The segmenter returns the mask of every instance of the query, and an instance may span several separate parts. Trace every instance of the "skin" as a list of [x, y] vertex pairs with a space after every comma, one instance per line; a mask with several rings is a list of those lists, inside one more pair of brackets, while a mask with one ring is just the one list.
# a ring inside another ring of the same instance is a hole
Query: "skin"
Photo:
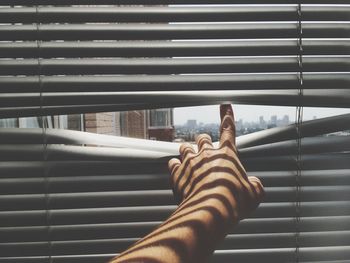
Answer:
[[219, 242], [223, 240], [231, 228], [257, 208], [264, 195], [263, 185], [257, 177], [248, 177], [237, 155], [235, 140], [235, 131], [233, 111], [231, 105], [220, 105], [221, 120], [220, 133], [220, 145], [216, 150], [213, 146], [210, 136], [202, 134], [197, 137], [198, 152], [196, 152], [191, 144], [185, 143], [180, 146], [180, 159], [173, 158], [169, 162], [169, 167], [174, 194], [179, 203], [178, 209], [162, 224], [151, 233], [139, 241], [117, 257], [111, 260], [110, 263], [126, 262], [163, 263], [184, 263], [207, 262]]

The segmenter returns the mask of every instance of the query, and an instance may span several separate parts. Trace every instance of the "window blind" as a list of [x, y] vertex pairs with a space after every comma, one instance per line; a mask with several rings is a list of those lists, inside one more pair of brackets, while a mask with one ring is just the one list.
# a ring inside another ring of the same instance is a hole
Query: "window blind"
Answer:
[[[167, 160], [177, 154], [178, 144], [142, 140], [48, 128], [45, 119], [47, 115], [206, 105], [232, 102], [236, 104], [296, 106], [301, 114], [302, 107], [348, 108], [350, 99], [349, 86], [349, 30], [350, 6], [348, 1], [303, 1], [299, 4], [281, 0], [250, 1], [160, 0], [100, 0], [35, 0], [0, 0], [0, 118], [38, 117], [43, 125], [41, 129], [0, 128], [0, 261], [22, 263], [105, 262], [154, 228], [175, 209], [166, 166]], [[325, 136], [350, 129], [350, 114], [346, 114], [310, 121], [297, 120], [296, 124], [266, 130], [237, 138], [239, 152], [248, 174], [261, 177], [267, 193], [265, 201], [251, 217], [242, 221], [217, 248], [211, 262], [350, 262], [350, 187], [349, 136]]]

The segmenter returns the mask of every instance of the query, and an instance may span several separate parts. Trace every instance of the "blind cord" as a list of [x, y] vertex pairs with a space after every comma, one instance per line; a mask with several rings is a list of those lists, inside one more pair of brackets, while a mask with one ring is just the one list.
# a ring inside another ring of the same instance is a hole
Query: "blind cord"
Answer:
[[303, 115], [303, 105], [302, 101], [303, 97], [303, 45], [302, 14], [302, 10], [301, 3], [299, 3], [297, 11], [298, 15], [298, 64], [299, 72], [298, 77], [299, 81], [298, 98], [298, 104], [296, 108], [296, 128], [297, 138], [296, 145], [297, 143], [296, 164], [296, 180], [295, 213], [296, 211], [295, 218], [295, 261], [298, 263], [300, 262], [300, 255], [299, 251], [300, 245], [300, 217], [301, 213], [300, 200], [301, 176], [302, 165], [301, 148], [301, 141], [302, 135], [301, 130]]
[[38, 69], [37, 73], [39, 85], [39, 89], [40, 93], [39, 102], [40, 116], [42, 129], [43, 139], [42, 141], [43, 145], [43, 150], [44, 182], [45, 204], [47, 233], [48, 253], [48, 257], [49, 263], [52, 263], [51, 250], [52, 252], [52, 245], [50, 235], [51, 228], [50, 225], [49, 199], [49, 186], [48, 173], [47, 158], [48, 160], [47, 151], [47, 139], [46, 134], [47, 118], [45, 118], [43, 111], [43, 86], [41, 72], [42, 72], [41, 55], [41, 48], [40, 31], [39, 22], [40, 24], [39, 13], [38, 3], [35, 7], [36, 7], [36, 19], [37, 17], [36, 26], [37, 38], [36, 42], [37, 46], [37, 57]]

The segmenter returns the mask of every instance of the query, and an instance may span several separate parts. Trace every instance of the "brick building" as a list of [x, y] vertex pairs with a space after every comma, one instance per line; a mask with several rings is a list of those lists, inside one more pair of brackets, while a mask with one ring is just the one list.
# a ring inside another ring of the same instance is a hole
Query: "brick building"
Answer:
[[0, 127], [8, 127], [35, 128], [42, 127], [42, 122], [44, 121], [46, 127], [64, 129], [83, 131], [94, 133], [120, 136], [167, 141], [173, 141], [175, 132], [173, 122], [173, 109], [157, 109], [155, 110], [143, 110], [123, 112], [88, 113], [84, 114], [61, 115], [57, 116], [35, 117], [19, 118], [3, 119], [0, 123]]
[[85, 131], [94, 133], [105, 134], [129, 137], [167, 141], [174, 141], [174, 135], [173, 109], [158, 109], [154, 110], [142, 110], [123, 112], [97, 113], [83, 115], [84, 117]]
[[84, 114], [85, 131], [95, 133], [101, 134], [116, 135], [121, 135], [120, 130], [120, 124], [119, 117], [120, 113], [116, 112], [110, 112], [108, 113], [90, 113]]

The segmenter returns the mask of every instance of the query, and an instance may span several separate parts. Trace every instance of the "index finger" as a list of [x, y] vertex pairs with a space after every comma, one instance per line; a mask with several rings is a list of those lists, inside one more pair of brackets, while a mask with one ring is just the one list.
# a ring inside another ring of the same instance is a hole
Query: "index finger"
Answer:
[[230, 104], [222, 104], [224, 105], [220, 105], [220, 115], [221, 119], [220, 134], [220, 146], [227, 143], [231, 145], [231, 146], [235, 146], [235, 128], [233, 112], [232, 107]]

